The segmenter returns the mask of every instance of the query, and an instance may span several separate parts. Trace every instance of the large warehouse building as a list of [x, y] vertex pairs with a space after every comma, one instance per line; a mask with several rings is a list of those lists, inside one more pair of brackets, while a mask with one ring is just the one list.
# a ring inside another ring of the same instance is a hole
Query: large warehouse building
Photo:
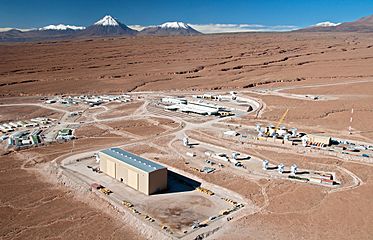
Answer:
[[110, 176], [147, 195], [162, 191], [167, 189], [167, 168], [161, 165], [118, 148], [110, 148], [99, 152], [100, 164], [100, 170]]

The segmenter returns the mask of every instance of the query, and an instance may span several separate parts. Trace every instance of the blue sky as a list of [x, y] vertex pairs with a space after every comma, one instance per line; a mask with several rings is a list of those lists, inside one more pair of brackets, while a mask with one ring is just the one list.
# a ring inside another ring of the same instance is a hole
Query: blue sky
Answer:
[[60, 23], [86, 26], [91, 24], [103, 16], [109, 14], [117, 18], [122, 22], [128, 25], [156, 25], [168, 21], [181, 21], [197, 25], [206, 26], [210, 25], [219, 26], [230, 26], [253, 24], [258, 24], [257, 29], [261, 27], [270, 29], [283, 26], [293, 26], [302, 27], [312, 25], [324, 21], [339, 22], [352, 21], [360, 17], [373, 14], [373, 0], [256, 0], [191, 0], [187, 1], [179, 0], [170, 1], [142, 0], [131, 1], [123, 0], [66, 0], [62, 1], [44, 0], [0, 0], [0, 28], [8, 27], [25, 28], [41, 27], [47, 25]]

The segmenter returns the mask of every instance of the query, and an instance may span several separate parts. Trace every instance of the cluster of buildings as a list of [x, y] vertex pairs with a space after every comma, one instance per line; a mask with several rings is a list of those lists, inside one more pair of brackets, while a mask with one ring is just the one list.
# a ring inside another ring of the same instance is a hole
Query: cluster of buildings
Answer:
[[129, 95], [104, 95], [100, 96], [88, 95], [82, 95], [78, 96], [63, 96], [59, 98], [50, 99], [45, 101], [44, 103], [46, 104], [50, 104], [57, 103], [68, 105], [83, 103], [87, 104], [90, 106], [95, 106], [99, 105], [103, 103], [112, 102], [127, 102], [131, 101], [131, 99]]
[[31, 131], [30, 130], [20, 131], [15, 132], [12, 134], [8, 136], [8, 146], [11, 147], [27, 147], [35, 145], [38, 145], [43, 143], [42, 130], [40, 129], [35, 129]]
[[[266, 127], [262, 127], [258, 124], [256, 127], [258, 134], [256, 138], [258, 140], [277, 143], [281, 144], [292, 145], [300, 144], [304, 147], [308, 147], [324, 149], [335, 152], [339, 152], [343, 154], [352, 154], [358, 156], [369, 158], [372, 154], [373, 146], [355, 143], [354, 142], [344, 141], [334, 139], [330, 136], [318, 134], [298, 133], [296, 128], [288, 129], [284, 127], [277, 128], [272, 125]], [[228, 136], [228, 132], [232, 134], [235, 131], [228, 131], [223, 134]]]
[[0, 142], [7, 140], [8, 147], [14, 147], [18, 148], [23, 147], [27, 147], [42, 144], [43, 142], [43, 130], [41, 129], [47, 128], [49, 124], [53, 123], [54, 120], [47, 118], [41, 117], [37, 117], [39, 118], [34, 118], [29, 120], [17, 121], [0, 124], [0, 131], [3, 133], [0, 138]]
[[278, 128], [272, 125], [266, 127], [262, 127], [258, 124], [256, 128], [257, 133], [258, 131], [257, 140], [273, 142], [283, 144], [289, 145], [293, 145], [297, 142], [301, 142], [304, 147], [311, 146], [323, 147], [330, 146], [332, 142], [331, 136], [327, 136], [316, 134], [304, 134], [306, 133], [299, 134], [296, 128], [288, 129], [286, 127], [282, 126]]
[[[3, 133], [0, 137], [0, 142], [7, 140], [7, 146], [13, 148], [25, 148], [33, 146], [37, 146], [43, 144], [47, 142], [53, 141], [54, 135], [50, 141], [45, 135], [51, 134], [44, 131], [44, 130], [56, 125], [52, 125], [56, 120], [48, 118], [42, 117], [38, 117], [29, 120], [25, 120], [14, 122], [5, 123], [0, 125], [0, 131]], [[59, 130], [54, 140], [60, 141], [62, 140], [66, 141], [74, 138], [74, 130], [69, 128], [65, 128], [60, 130]]]
[[11, 122], [0, 124], [0, 131], [3, 133], [7, 133], [12, 132], [20, 128], [32, 128], [37, 127], [40, 125], [45, 125], [49, 124], [54, 120], [52, 120], [48, 118], [43, 118], [39, 117], [41, 118], [34, 118], [30, 120], [19, 121], [15, 122]]
[[177, 111], [188, 113], [193, 113], [201, 115], [206, 115], [225, 116], [229, 116], [234, 115], [231, 111], [219, 105], [206, 103], [202, 101], [188, 101], [187, 99], [181, 98], [176, 98], [166, 97], [161, 99], [161, 103], [165, 104], [164, 109], [168, 110]]

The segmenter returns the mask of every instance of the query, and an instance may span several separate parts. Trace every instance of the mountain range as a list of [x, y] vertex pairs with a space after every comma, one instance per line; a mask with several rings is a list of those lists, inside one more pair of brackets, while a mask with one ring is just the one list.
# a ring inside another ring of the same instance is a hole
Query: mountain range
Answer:
[[174, 35], [198, 35], [202, 34], [187, 24], [182, 22], [167, 22], [157, 26], [147, 27], [140, 31], [132, 29], [126, 25], [109, 15], [106, 15], [92, 25], [87, 27], [68, 25], [61, 24], [55, 25], [50, 25], [40, 28], [27, 31], [21, 31], [16, 29], [12, 29], [4, 32], [0, 32], [0, 41], [5, 42], [9, 42], [36, 41], [41, 40], [62, 39], [80, 37], [82, 38], [87, 37], [121, 36], [150, 35], [157, 35], [161, 36]]
[[[97, 37], [114, 36], [142, 36], [146, 35], [157, 36], [185, 36], [198, 35], [202, 34], [187, 24], [182, 22], [167, 22], [160, 25], [147, 27], [139, 31], [131, 28], [109, 15], [106, 15], [92, 25], [87, 27], [60, 24], [56, 25], [49, 25], [41, 28], [24, 31], [13, 29], [4, 32], [0, 32], [0, 42], [21, 42], [28, 41], [51, 40], [57, 39]], [[338, 23], [326, 22], [322, 22], [313, 26], [296, 30], [298, 32], [373, 32], [373, 15], [364, 17], [352, 22]]]
[[347, 22], [335, 24], [328, 22], [324, 22], [314, 26], [297, 30], [295, 31], [306, 32], [373, 32], [373, 15], [369, 15], [371, 16], [364, 17], [352, 22]]

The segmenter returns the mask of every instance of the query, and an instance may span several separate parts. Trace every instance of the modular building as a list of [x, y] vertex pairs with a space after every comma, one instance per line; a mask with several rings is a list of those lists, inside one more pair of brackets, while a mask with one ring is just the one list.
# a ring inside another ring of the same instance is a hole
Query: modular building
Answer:
[[328, 146], [331, 145], [331, 138], [330, 136], [326, 136], [313, 134], [309, 134], [307, 135], [308, 137], [308, 142], [317, 144], [323, 144]]
[[167, 189], [167, 168], [159, 164], [118, 148], [110, 148], [99, 152], [100, 164], [100, 170], [106, 174], [147, 195], [162, 191]]

